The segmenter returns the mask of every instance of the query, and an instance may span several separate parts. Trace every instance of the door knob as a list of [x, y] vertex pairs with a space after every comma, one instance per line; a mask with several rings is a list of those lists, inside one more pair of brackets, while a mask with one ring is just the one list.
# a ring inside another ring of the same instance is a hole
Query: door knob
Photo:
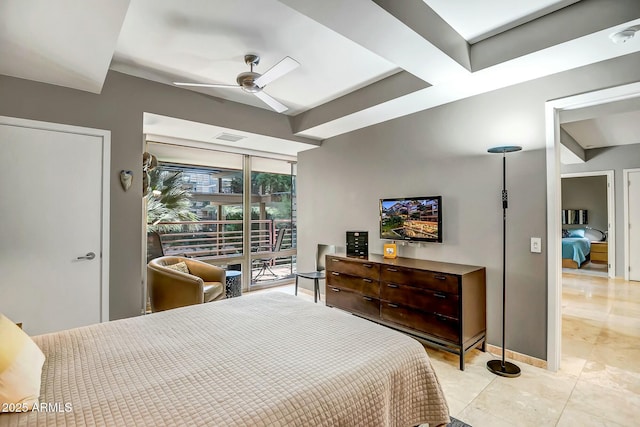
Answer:
[[81, 256], [77, 257], [77, 260], [90, 260], [94, 259], [96, 255], [92, 252], [90, 252], [85, 255], [86, 256]]

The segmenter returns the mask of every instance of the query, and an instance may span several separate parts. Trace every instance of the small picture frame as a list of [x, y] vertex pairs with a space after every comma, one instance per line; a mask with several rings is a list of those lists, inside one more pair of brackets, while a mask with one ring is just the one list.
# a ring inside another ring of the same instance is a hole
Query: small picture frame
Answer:
[[397, 245], [394, 243], [390, 243], [388, 244], [384, 244], [383, 247], [383, 257], [386, 258], [392, 258], [392, 259], [397, 257]]

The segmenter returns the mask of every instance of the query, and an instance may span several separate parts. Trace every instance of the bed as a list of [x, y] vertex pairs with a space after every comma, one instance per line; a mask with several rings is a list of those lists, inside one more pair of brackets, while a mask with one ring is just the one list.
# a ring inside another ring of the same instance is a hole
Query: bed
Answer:
[[424, 348], [415, 340], [403, 334], [338, 310], [311, 303], [281, 292], [268, 292], [183, 308], [34, 337], [47, 358], [43, 368], [40, 402], [57, 403], [59, 411], [0, 414], [0, 426], [77, 426], [81, 425], [128, 426], [138, 425], [157, 426], [195, 425], [230, 426], [413, 426], [424, 423], [434, 426], [449, 423], [448, 406]]
[[562, 237], [562, 266], [565, 268], [579, 268], [589, 259], [591, 244], [589, 239], [584, 237]]

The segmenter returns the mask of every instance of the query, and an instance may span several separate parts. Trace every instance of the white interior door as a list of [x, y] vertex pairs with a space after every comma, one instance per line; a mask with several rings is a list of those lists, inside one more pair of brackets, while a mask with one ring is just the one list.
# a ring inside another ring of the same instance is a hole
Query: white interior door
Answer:
[[16, 322], [22, 322], [26, 332], [35, 335], [100, 322], [108, 319], [108, 280], [104, 280], [102, 252], [105, 248], [103, 229], [103, 162], [108, 161], [104, 154], [109, 143], [108, 132], [100, 131], [95, 135], [85, 133], [88, 129], [14, 119], [0, 118], [0, 272], [0, 311]]
[[629, 244], [628, 246], [629, 252], [628, 256], [629, 264], [629, 280], [640, 281], [640, 170], [628, 172], [628, 180], [627, 184], [628, 194], [628, 239]]

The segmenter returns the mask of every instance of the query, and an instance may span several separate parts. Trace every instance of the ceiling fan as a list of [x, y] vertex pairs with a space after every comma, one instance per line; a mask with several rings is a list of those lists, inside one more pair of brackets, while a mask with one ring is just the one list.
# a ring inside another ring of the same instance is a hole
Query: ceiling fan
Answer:
[[173, 82], [178, 86], [202, 87], [221, 88], [239, 88], [246, 92], [253, 94], [279, 113], [286, 111], [288, 107], [284, 105], [263, 91], [264, 87], [269, 83], [297, 68], [301, 65], [295, 60], [287, 56], [263, 74], [258, 73], [253, 71], [253, 67], [258, 65], [260, 60], [260, 56], [253, 54], [247, 54], [244, 58], [246, 64], [250, 66], [250, 71], [241, 73], [236, 77], [237, 85], [213, 84], [199, 83]]

